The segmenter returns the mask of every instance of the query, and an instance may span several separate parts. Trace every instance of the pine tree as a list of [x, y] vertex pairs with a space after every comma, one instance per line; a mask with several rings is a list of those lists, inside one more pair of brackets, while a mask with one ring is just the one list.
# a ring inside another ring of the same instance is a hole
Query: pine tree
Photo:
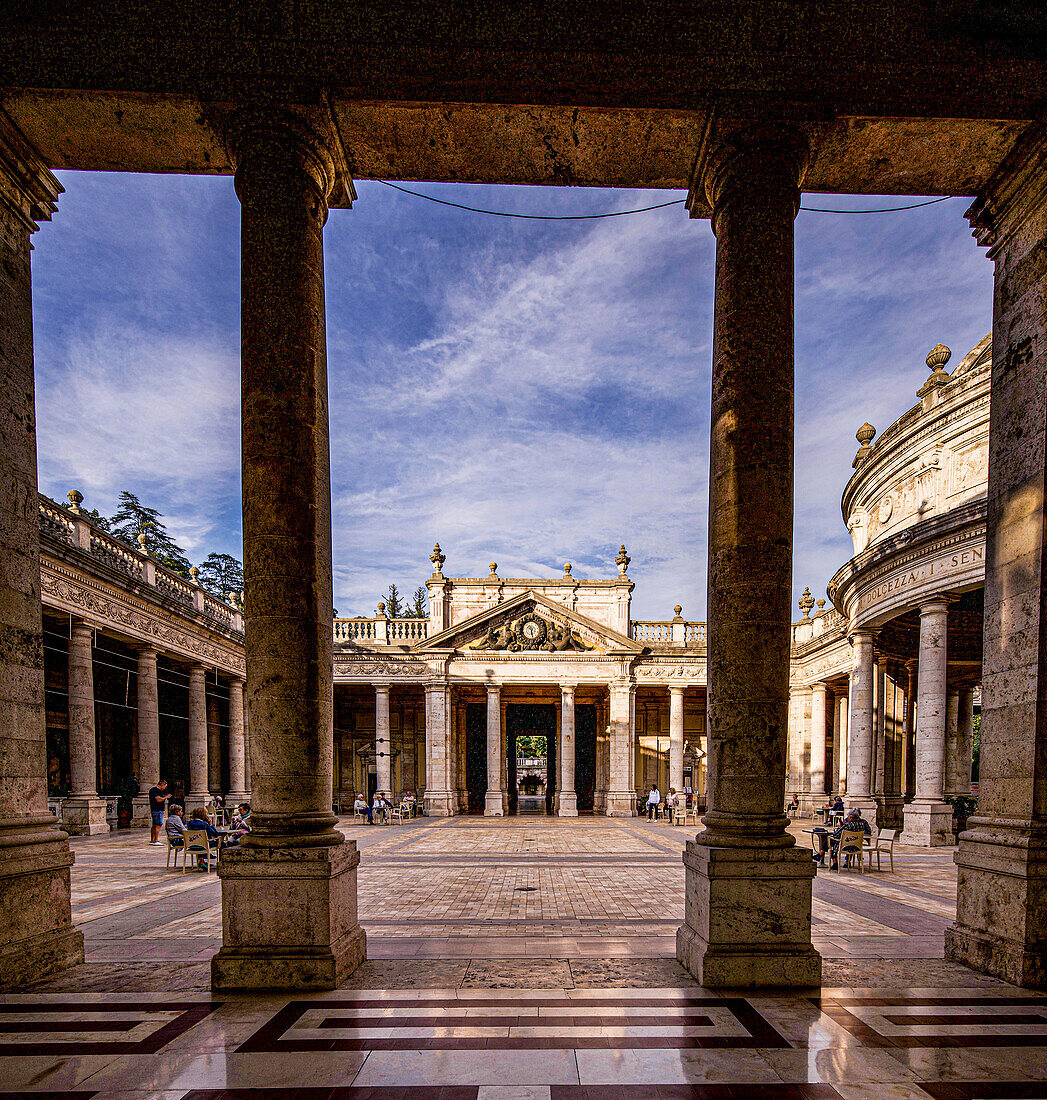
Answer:
[[220, 599], [238, 601], [244, 587], [243, 565], [240, 561], [228, 554], [212, 552], [199, 566], [198, 581], [202, 586]]
[[413, 606], [409, 609], [409, 614], [415, 617], [424, 618], [428, 616], [427, 601], [427, 590], [422, 586], [418, 586], [415, 591], [413, 598]]
[[404, 606], [401, 602], [399, 591], [395, 584], [390, 584], [387, 594], [383, 597], [385, 605], [385, 613], [388, 618], [393, 619], [403, 617]]
[[110, 533], [136, 551], [142, 549], [137, 537], [143, 533], [146, 537], [144, 546], [157, 563], [187, 578], [191, 565], [184, 552], [167, 532], [160, 513], [155, 509], [143, 505], [135, 495], [127, 490], [120, 493], [120, 506], [110, 520]]

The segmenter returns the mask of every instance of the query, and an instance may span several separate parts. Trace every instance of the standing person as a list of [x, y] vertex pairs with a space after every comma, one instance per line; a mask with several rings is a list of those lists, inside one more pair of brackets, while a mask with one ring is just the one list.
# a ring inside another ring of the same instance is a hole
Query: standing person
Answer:
[[674, 816], [677, 810], [679, 801], [679, 797], [674, 788], [670, 787], [669, 791], [666, 797], [666, 812], [669, 823], [672, 824], [674, 820]]
[[650, 789], [647, 800], [648, 820], [655, 820], [657, 809], [661, 801], [661, 795], [656, 785], [652, 783]]
[[160, 844], [159, 833], [164, 820], [166, 805], [171, 795], [166, 793], [167, 781], [161, 778], [155, 786], [149, 789], [148, 794], [151, 816], [151, 836], [150, 845], [155, 846]]

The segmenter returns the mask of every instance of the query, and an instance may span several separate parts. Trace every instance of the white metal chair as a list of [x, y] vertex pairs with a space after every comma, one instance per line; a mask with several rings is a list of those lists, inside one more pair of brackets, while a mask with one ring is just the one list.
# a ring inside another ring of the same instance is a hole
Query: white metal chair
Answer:
[[183, 865], [183, 875], [188, 864], [189, 855], [204, 859], [208, 874], [211, 868], [211, 857], [213, 853], [216, 870], [219, 856], [218, 847], [212, 845], [205, 829], [187, 829], [183, 835], [184, 846]]
[[871, 870], [874, 853], [877, 861], [877, 871], [882, 870], [881, 857], [883, 853], [888, 854], [890, 862], [890, 871], [894, 873], [893, 858], [893, 848], [897, 835], [898, 829], [880, 829], [875, 841], [867, 848]]

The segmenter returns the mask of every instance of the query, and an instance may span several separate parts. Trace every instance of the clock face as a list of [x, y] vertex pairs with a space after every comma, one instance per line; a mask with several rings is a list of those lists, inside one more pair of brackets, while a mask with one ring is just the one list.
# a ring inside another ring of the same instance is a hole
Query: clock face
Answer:
[[539, 648], [545, 643], [547, 636], [547, 627], [544, 621], [532, 613], [527, 615], [517, 622], [514, 628], [515, 635], [518, 643], [521, 647], [531, 650]]
[[523, 624], [523, 635], [529, 640], [535, 640], [541, 635], [541, 629], [538, 623], [534, 620], [530, 620]]

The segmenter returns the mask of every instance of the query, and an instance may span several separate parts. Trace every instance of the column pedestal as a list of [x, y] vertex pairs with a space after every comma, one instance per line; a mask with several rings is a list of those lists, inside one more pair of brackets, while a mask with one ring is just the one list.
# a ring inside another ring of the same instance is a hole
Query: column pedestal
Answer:
[[704, 986], [738, 988], [769, 986], [817, 986], [821, 980], [821, 958], [810, 942], [810, 920], [812, 861], [806, 847], [765, 850], [745, 848], [710, 848], [688, 840], [683, 860], [686, 870], [685, 921], [677, 933], [677, 959]]
[[[366, 959], [366, 936], [357, 919], [357, 868], [361, 857], [354, 844], [335, 847], [311, 848], [240, 847], [225, 853], [219, 866], [223, 904], [223, 946], [212, 959], [212, 987], [216, 989], [334, 989]], [[274, 892], [281, 902], [274, 905]]]
[[106, 799], [92, 795], [85, 796], [73, 796], [64, 800], [62, 806], [62, 828], [71, 835], [94, 835], [110, 832], [106, 816]]
[[151, 826], [152, 822], [151, 814], [148, 795], [138, 795], [133, 798], [132, 803], [132, 811], [131, 826], [137, 828], [147, 828]]

